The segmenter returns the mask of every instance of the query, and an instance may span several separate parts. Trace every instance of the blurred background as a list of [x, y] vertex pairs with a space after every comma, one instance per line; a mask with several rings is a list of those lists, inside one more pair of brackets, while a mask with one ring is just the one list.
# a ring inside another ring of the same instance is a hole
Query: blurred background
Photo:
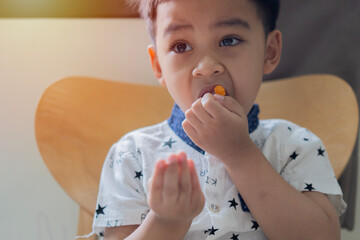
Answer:
[[136, 12], [128, 8], [124, 0], [0, 0], [0, 13], [1, 17], [19, 18], [26, 18], [30, 17], [41, 18], [89, 18], [107, 18], [130, 17], [135, 17], [137, 16]]
[[[126, 9], [122, 0], [0, 0], [0, 202], [1, 206], [0, 225], [0, 239], [7, 240], [27, 239], [32, 240], [60, 240], [75, 239], [78, 214], [78, 206], [61, 188], [52, 177], [42, 160], [36, 145], [34, 131], [34, 116], [37, 104], [42, 94], [47, 87], [61, 77], [77, 75], [103, 78], [111, 80], [150, 84], [157, 84], [150, 67], [145, 47], [150, 43], [143, 20], [137, 18], [135, 13]], [[331, 0], [305, 1], [287, 0], [282, 2], [278, 26], [284, 33], [284, 54], [278, 70], [265, 79], [270, 79], [312, 73], [330, 73], [338, 75], [349, 82], [359, 97], [360, 67], [359, 27], [360, 3], [355, 0]], [[346, 226], [342, 231], [342, 239], [360, 239], [360, 226], [359, 195], [357, 174], [358, 170], [358, 156], [356, 150], [346, 174], [349, 178], [344, 182], [350, 187], [348, 191], [352, 207]]]

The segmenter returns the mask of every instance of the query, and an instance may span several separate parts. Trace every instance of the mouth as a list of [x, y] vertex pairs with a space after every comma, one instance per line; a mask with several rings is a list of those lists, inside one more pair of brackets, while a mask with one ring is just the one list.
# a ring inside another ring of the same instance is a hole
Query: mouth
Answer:
[[[207, 86], [202, 89], [199, 94], [198, 98], [202, 98], [206, 93], [209, 93], [214, 95], [215, 93], [215, 87], [220, 85], [217, 84], [215, 85]], [[225, 89], [225, 95], [228, 95], [227, 91]]]

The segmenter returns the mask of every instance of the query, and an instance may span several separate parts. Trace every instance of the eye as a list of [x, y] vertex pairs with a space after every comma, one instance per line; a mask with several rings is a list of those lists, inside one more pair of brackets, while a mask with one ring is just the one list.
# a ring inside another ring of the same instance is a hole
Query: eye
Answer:
[[177, 43], [175, 43], [172, 47], [171, 49], [175, 52], [178, 53], [182, 53], [192, 50], [192, 47], [189, 45], [185, 43], [181, 42]]
[[235, 37], [227, 37], [225, 38], [222, 40], [221, 39], [220, 46], [222, 47], [239, 45], [238, 44], [244, 41], [240, 39]]

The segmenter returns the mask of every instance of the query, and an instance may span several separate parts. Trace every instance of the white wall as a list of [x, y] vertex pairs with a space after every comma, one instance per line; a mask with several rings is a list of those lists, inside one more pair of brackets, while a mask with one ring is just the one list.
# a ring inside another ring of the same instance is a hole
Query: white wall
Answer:
[[91, 76], [115, 80], [130, 81], [142, 83], [157, 84], [150, 67], [145, 49], [150, 42], [142, 20], [86, 19], [0, 19], [0, 200], [1, 211], [0, 218], [0, 240], [17, 240], [21, 239], [38, 240], [58, 240], [73, 239], [76, 231], [78, 208], [75, 202], [69, 198], [54, 180], [43, 162], [37, 149], [34, 133], [34, 116], [37, 104], [44, 90], [53, 82], [63, 76], [78, 75]]
[[[54, 180], [44, 164], [37, 149], [34, 133], [34, 114], [39, 100], [43, 91], [53, 82], [63, 76], [78, 75], [83, 75], [123, 81], [131, 81], [141, 83], [157, 84], [150, 68], [146, 52], [146, 48], [150, 41], [145, 30], [143, 20], [97, 19], [0, 19], [0, 177], [0, 240], [16, 240], [20, 239], [37, 240], [65, 240], [74, 238], [76, 231], [78, 208], [75, 202], [69, 198]], [[354, 233], [343, 232], [343, 240], [356, 240], [360, 230], [358, 226]]]

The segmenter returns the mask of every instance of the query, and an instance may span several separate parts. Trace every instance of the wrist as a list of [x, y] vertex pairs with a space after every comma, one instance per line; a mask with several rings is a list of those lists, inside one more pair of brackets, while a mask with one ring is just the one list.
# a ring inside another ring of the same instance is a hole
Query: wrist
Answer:
[[170, 228], [172, 225], [177, 226], [190, 226], [192, 222], [192, 219], [184, 218], [177, 218], [179, 219], [169, 218], [163, 217], [159, 215], [152, 211], [154, 221], [158, 222], [160, 224], [169, 225]]
[[125, 239], [130, 240], [140, 240], [144, 239], [149, 240], [165, 240], [169, 239], [178, 240], [182, 240], [187, 233], [190, 227], [192, 221], [174, 220], [170, 220], [160, 217], [150, 210], [145, 219], [135, 231]]
[[189, 228], [190, 228], [192, 221], [192, 219], [181, 218], [177, 219], [167, 218], [162, 217], [154, 212], [152, 211], [150, 211], [149, 215], [155, 223], [166, 227], [166, 229], [177, 229], [182, 228], [186, 229], [186, 233]]
[[250, 163], [249, 162], [253, 157], [255, 155], [260, 151], [253, 141], [250, 138], [245, 141], [242, 141], [241, 147], [236, 147], [233, 151], [228, 153], [227, 155], [222, 158], [221, 159], [225, 165], [226, 167], [230, 168], [237, 167], [241, 167], [241, 165]]

